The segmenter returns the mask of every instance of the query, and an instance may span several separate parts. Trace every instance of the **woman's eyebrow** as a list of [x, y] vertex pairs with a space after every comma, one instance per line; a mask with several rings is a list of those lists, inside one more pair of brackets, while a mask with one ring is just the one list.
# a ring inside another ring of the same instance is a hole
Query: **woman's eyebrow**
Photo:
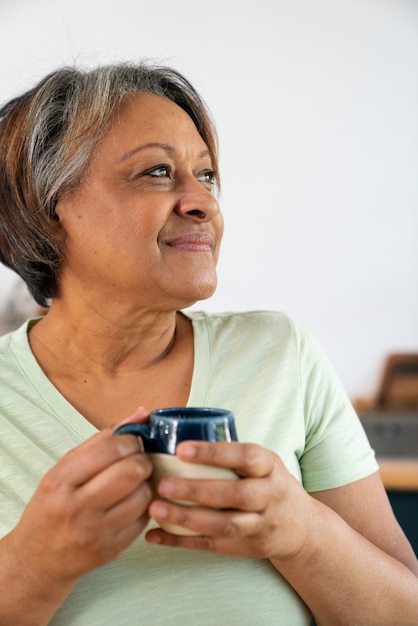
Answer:
[[[151, 148], [158, 148], [163, 150], [168, 153], [172, 154], [176, 152], [175, 148], [169, 144], [162, 143], [158, 142], [150, 142], [145, 144], [137, 146], [133, 148], [124, 154], [117, 160], [117, 164], [125, 161], [135, 154], [143, 150]], [[204, 149], [198, 154], [200, 158], [211, 154], [208, 149]]]
[[150, 148], [159, 148], [167, 152], [171, 153], [175, 152], [175, 148], [168, 144], [156, 142], [150, 142], [145, 144], [134, 147], [119, 158], [117, 162], [119, 163], [125, 161], [138, 152]]

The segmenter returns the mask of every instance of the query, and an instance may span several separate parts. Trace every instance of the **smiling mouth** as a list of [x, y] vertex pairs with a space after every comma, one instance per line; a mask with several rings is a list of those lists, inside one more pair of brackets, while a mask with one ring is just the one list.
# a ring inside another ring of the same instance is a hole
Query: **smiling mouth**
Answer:
[[207, 233], [193, 232], [189, 232], [177, 236], [167, 240], [164, 243], [168, 246], [177, 250], [193, 252], [211, 252], [214, 245], [214, 241], [211, 235]]

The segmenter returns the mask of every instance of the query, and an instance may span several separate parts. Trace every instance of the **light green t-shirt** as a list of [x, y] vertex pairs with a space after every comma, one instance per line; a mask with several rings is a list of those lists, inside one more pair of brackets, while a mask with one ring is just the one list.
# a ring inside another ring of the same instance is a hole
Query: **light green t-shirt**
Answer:
[[[193, 323], [195, 347], [195, 363], [188, 405], [229, 408], [235, 414], [238, 437], [243, 442], [255, 442], [278, 453], [288, 468], [309, 491], [333, 488], [361, 479], [377, 470], [376, 462], [359, 421], [325, 357], [312, 336], [283, 313], [255, 312], [215, 314], [187, 312]], [[201, 626], [229, 625], [300, 626], [310, 624], [310, 614], [300, 599], [267, 560], [255, 560], [168, 548], [147, 544], [141, 535], [116, 561], [85, 575], [50, 624], [70, 626], [137, 625], [170, 626], [195, 624]], [[13, 528], [43, 475], [68, 451], [95, 433], [96, 429], [75, 410], [49, 381], [38, 365], [29, 347], [26, 325], [0, 339], [0, 537]], [[141, 391], [138, 387], [138, 406], [141, 402]]]

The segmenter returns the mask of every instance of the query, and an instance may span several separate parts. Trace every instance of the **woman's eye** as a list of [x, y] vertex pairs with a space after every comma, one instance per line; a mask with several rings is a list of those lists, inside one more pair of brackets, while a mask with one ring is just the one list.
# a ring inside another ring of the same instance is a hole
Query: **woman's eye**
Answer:
[[145, 172], [145, 175], [157, 178], [161, 178], [170, 177], [170, 170], [169, 166], [165, 165], [160, 165], [150, 169]]
[[205, 170], [198, 175], [197, 179], [203, 184], [211, 188], [214, 186], [215, 182], [215, 173], [211, 170]]

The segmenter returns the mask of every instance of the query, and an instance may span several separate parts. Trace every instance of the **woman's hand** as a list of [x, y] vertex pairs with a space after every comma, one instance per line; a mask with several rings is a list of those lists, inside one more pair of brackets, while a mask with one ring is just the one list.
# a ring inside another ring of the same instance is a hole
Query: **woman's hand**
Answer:
[[[344, 488], [331, 489], [315, 498], [309, 495], [285, 467], [277, 455], [254, 444], [226, 443], [184, 442], [177, 447], [178, 456], [185, 461], [232, 468], [243, 478], [237, 481], [212, 481], [175, 478], [165, 478], [160, 481], [158, 491], [163, 498], [195, 501], [196, 506], [184, 506], [162, 500], [154, 500], [149, 507], [150, 516], [157, 521], [183, 526], [199, 536], [176, 536], [157, 529], [148, 530], [146, 537], [148, 541], [162, 545], [205, 550], [226, 554], [268, 559], [300, 596], [310, 609], [317, 623], [326, 626], [338, 626], [372, 624], [408, 626], [416, 623], [418, 607], [418, 582], [415, 575], [416, 563], [411, 550], [408, 557], [407, 543], [400, 530], [396, 531], [384, 489], [379, 487], [377, 474]], [[411, 570], [402, 563], [398, 556], [407, 555]], [[365, 507], [368, 519], [358, 510]], [[382, 536], [382, 529], [387, 525], [390, 530]], [[353, 526], [343, 520], [346, 516]]]
[[312, 500], [295, 478], [291, 476], [278, 456], [274, 453], [254, 444], [226, 443], [184, 442], [177, 447], [177, 455], [181, 460], [234, 469], [240, 476], [242, 480], [194, 480], [170, 477], [162, 479], [158, 486], [158, 493], [162, 498], [193, 501], [198, 506], [185, 506], [157, 499], [150, 504], [149, 515], [157, 521], [183, 526], [199, 536], [179, 536], [169, 534], [159, 529], [150, 530], [146, 537], [148, 541], [167, 546], [179, 546], [256, 558], [287, 559], [296, 554], [309, 539], [309, 520], [313, 504]]
[[21, 558], [26, 570], [30, 566], [41, 575], [45, 574], [53, 580], [77, 578], [91, 570], [117, 557], [140, 533], [148, 522], [147, 508], [151, 499], [151, 491], [147, 481], [153, 469], [147, 455], [141, 453], [140, 441], [132, 436], [112, 437], [110, 428], [96, 435], [68, 453], [46, 474], [26, 508], [20, 522], [14, 530], [17, 558]]

